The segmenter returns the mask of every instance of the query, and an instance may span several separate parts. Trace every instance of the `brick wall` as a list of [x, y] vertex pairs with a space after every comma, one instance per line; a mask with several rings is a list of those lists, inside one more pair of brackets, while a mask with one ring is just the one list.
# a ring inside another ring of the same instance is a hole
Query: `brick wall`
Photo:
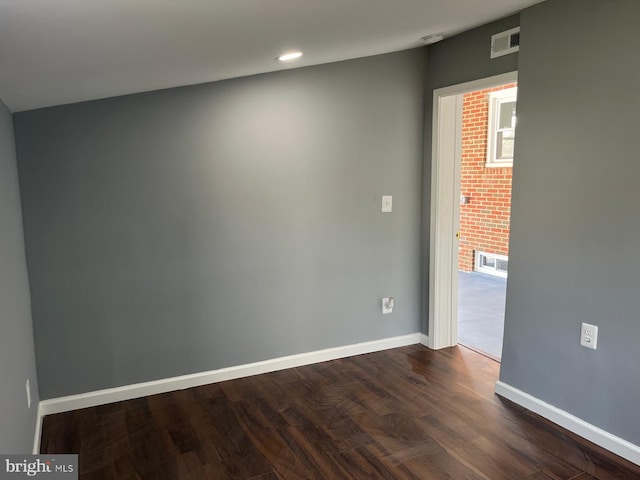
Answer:
[[461, 238], [459, 244], [459, 270], [472, 271], [474, 267], [474, 251], [481, 251], [508, 256], [509, 227], [511, 194], [512, 167], [486, 167], [488, 118], [488, 95], [492, 92], [516, 86], [515, 83], [493, 88], [466, 93], [463, 97], [462, 149], [461, 156], [461, 195], [470, 197], [469, 204], [460, 205], [460, 228]]

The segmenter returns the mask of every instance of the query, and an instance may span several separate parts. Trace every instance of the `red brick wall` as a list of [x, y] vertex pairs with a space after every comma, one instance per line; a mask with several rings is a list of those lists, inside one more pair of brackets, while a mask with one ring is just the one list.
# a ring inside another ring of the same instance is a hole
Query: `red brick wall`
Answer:
[[512, 167], [486, 167], [488, 116], [488, 93], [516, 86], [515, 83], [489, 89], [485, 89], [468, 93], [463, 96], [462, 148], [461, 157], [461, 194], [470, 198], [468, 204], [460, 205], [459, 270], [472, 271], [474, 267], [474, 251], [480, 251], [508, 256], [509, 227], [511, 195]]

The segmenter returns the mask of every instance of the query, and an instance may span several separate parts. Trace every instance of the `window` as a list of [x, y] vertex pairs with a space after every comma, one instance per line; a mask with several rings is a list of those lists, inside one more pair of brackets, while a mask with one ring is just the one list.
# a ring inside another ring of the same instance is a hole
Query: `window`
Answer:
[[495, 92], [489, 94], [489, 107], [488, 128], [487, 151], [486, 167], [501, 167], [513, 165], [513, 159], [516, 119], [516, 109], [517, 87], [513, 87]]
[[508, 257], [501, 255], [493, 254], [477, 251], [476, 252], [476, 271], [505, 278], [507, 277], [508, 265]]

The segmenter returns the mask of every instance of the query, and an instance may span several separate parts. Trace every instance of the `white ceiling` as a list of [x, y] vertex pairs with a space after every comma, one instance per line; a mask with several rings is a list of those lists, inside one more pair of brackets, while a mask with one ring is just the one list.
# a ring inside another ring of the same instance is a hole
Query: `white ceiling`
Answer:
[[[443, 33], [448, 36], [516, 12], [542, 0], [88, 0], [0, 0], [0, 97], [12, 111], [17, 111], [124, 94], [198, 83], [308, 65], [324, 63], [406, 49], [422, 45], [421, 37], [430, 34]], [[284, 65], [274, 60], [280, 53], [296, 49], [302, 50], [305, 54], [298, 62]]]

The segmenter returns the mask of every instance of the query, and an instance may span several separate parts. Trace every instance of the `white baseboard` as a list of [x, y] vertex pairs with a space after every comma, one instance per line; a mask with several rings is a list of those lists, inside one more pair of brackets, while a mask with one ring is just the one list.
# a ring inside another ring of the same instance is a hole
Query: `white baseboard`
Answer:
[[34, 444], [34, 452], [39, 451], [42, 422], [42, 418], [47, 415], [126, 400], [214, 383], [311, 364], [357, 355], [421, 343], [423, 335], [419, 333], [388, 338], [282, 357], [252, 363], [192, 374], [135, 384], [40, 401], [38, 407], [38, 416]]
[[428, 336], [422, 333], [420, 333], [420, 341], [419, 343], [423, 345], [428, 348], [429, 348], [429, 340]]
[[595, 444], [624, 458], [640, 466], [640, 447], [595, 426], [563, 410], [557, 408], [533, 396], [502, 382], [498, 381], [495, 387], [495, 393], [510, 400], [519, 405], [538, 414], [547, 419], [588, 440]]
[[32, 452], [34, 455], [39, 453], [40, 449], [41, 436], [43, 415], [42, 410], [42, 403], [39, 401], [36, 416], [36, 421], [35, 432], [34, 437], [33, 448]]

